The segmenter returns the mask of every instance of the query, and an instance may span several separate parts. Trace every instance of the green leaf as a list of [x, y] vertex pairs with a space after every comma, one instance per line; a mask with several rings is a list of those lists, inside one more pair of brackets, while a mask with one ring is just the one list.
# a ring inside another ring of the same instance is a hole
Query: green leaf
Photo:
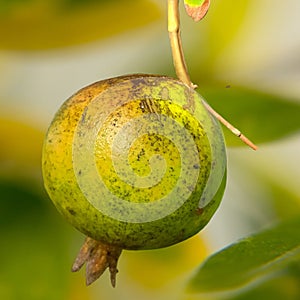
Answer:
[[[281, 183], [275, 182], [271, 179], [267, 179], [266, 176], [261, 176], [261, 182], [268, 186], [268, 190], [271, 195], [272, 204], [277, 216], [281, 218], [281, 219], [285, 219], [292, 218], [298, 215], [300, 211], [300, 194], [294, 191], [286, 184], [286, 180], [281, 180], [284, 178], [280, 177]], [[282, 199], [289, 199], [288, 202]]]
[[0, 181], [0, 230], [1, 240], [0, 255], [1, 259], [0, 278], [0, 299], [11, 299], [9, 300], [26, 299], [34, 300], [43, 299], [47, 300], [58, 299], [68, 299], [70, 284], [70, 272], [71, 260], [69, 251], [69, 247], [72, 231], [58, 214], [48, 199], [27, 185], [22, 185], [6, 181]]
[[289, 300], [296, 300], [300, 299], [300, 284], [299, 286], [300, 278], [300, 264], [295, 263], [290, 266], [277, 274], [273, 277], [256, 286], [251, 289], [246, 291], [242, 291], [237, 295], [233, 297], [225, 298], [227, 300], [242, 300], [265, 299], [280, 300], [284, 299]]
[[[245, 135], [256, 143], [264, 143], [279, 139], [296, 132], [300, 130], [300, 121], [299, 123], [300, 108], [299, 104], [280, 97], [240, 87], [233, 86], [227, 89], [225, 84], [220, 84], [213, 86], [204, 86], [198, 91], [215, 110], [237, 128]], [[224, 130], [226, 141], [228, 146], [233, 146], [244, 145], [241, 141], [227, 129]]]
[[254, 235], [228, 247], [207, 259], [189, 282], [188, 287], [188, 291], [194, 293], [223, 291], [238, 288], [263, 277], [271, 274], [295, 262], [300, 262], [300, 218], [289, 220], [261, 233]]
[[210, 0], [185, 0], [184, 2], [186, 11], [189, 16], [193, 18], [196, 22], [201, 20], [206, 14], [209, 8], [210, 4]]
[[191, 6], [200, 6], [206, 1], [204, 0], [184, 0], [184, 3]]
[[15, 0], [11, 1], [10, 0], [0, 1], [0, 49], [25, 50], [38, 50], [62, 47], [84, 43], [102, 39], [114, 35], [119, 34], [128, 30], [145, 25], [157, 19], [160, 15], [158, 6], [149, 0], [137, 0], [133, 1], [117, 0], [110, 1], [106, 0], [47, 0], [43, 1], [37, 0], [25, 0], [27, 1]]

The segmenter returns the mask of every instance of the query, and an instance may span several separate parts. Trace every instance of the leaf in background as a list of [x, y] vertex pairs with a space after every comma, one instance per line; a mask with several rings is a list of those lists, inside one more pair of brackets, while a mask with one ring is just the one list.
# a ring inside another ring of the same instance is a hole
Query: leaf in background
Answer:
[[199, 21], [207, 14], [210, 4], [210, 0], [184, 0], [185, 8], [188, 15], [195, 21]]
[[68, 46], [99, 40], [149, 23], [157, 19], [160, 15], [158, 8], [153, 2], [146, 0], [124, 1], [126, 0], [101, 1], [91, 0], [87, 1], [79, 0], [52, 0], [42, 1], [36, 0], [16, 1], [5, 0], [0, 2], [0, 48], [16, 50], [38, 50]]
[[300, 264], [295, 263], [280, 272], [270, 279], [254, 287], [250, 290], [245, 291], [236, 296], [232, 297], [227, 297], [223, 300], [245, 300], [262, 299], [283, 300], [281, 299], [290, 300], [300, 300]]
[[[291, 190], [289, 186], [286, 185], [286, 181], [281, 178], [282, 182], [278, 183], [266, 178], [266, 177], [261, 176], [261, 182], [265, 184], [268, 188], [271, 195], [272, 204], [278, 218], [285, 219], [292, 218], [296, 216], [300, 213], [300, 195], [295, 193], [295, 191]], [[289, 201], [285, 201], [286, 198]]]
[[[161, 249], [138, 251], [127, 251], [123, 263], [125, 266], [121, 267], [127, 271], [126, 277], [132, 278], [146, 289], [160, 289], [172, 286], [170, 283], [190, 271], [203, 260], [207, 253], [207, 248], [202, 239], [197, 235], [174, 246]], [[159, 271], [159, 276], [156, 275]]]
[[66, 299], [69, 292], [70, 267], [71, 263], [69, 249], [70, 239], [72, 231], [60, 217], [55, 210], [40, 192], [36, 192], [33, 187], [21, 185], [11, 182], [0, 181], [0, 231], [1, 239], [0, 256], [1, 260], [0, 277], [0, 299], [19, 300], [17, 299], [39, 300]]
[[240, 32], [246, 19], [246, 16], [253, 1], [247, 0], [240, 1], [232, 0], [214, 0], [211, 3], [208, 15], [198, 24], [193, 23], [193, 24], [182, 22], [182, 27], [183, 37], [189, 36], [189, 45], [184, 46], [187, 62], [192, 80], [196, 84], [201, 84], [206, 77], [211, 77], [214, 72], [214, 64], [223, 52], [235, 39]]
[[41, 171], [41, 153], [44, 134], [28, 124], [15, 120], [0, 117], [0, 234], [1, 238], [0, 257], [1, 264], [0, 273], [0, 299], [16, 300], [21, 299], [27, 300], [78, 299], [90, 299], [87, 294], [82, 273], [77, 275], [76, 287], [74, 287], [75, 277], [70, 271], [71, 263], [75, 256], [77, 249], [70, 251], [70, 245], [75, 235], [75, 231], [63, 219], [55, 209], [46, 195], [42, 186]]
[[262, 278], [275, 272], [295, 262], [299, 263], [300, 259], [300, 218], [287, 221], [261, 233], [254, 235], [228, 247], [208, 258], [195, 274], [188, 284], [188, 291], [194, 293], [224, 291], [231, 289], [239, 288], [249, 283]]
[[31, 126], [20, 121], [6, 118], [2, 118], [0, 117], [0, 179], [10, 180], [22, 182], [34, 182], [40, 184], [41, 182], [41, 152], [44, 136], [44, 134], [39, 130]]
[[[227, 88], [225, 83], [222, 87], [220, 84], [216, 86], [203, 86], [199, 92], [209, 104], [221, 115], [236, 127], [248, 137], [256, 143], [264, 143], [279, 139], [296, 132], [300, 130], [300, 124], [299, 120], [300, 110], [300, 104], [283, 99], [279, 97], [240, 87], [235, 87]], [[231, 146], [244, 145], [241, 141], [227, 129], [224, 129], [227, 146]]]

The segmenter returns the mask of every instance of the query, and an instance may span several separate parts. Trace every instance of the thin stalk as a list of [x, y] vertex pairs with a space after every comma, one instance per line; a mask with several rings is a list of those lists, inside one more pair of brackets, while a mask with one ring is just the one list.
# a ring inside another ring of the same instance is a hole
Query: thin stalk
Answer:
[[180, 20], [178, 4], [179, 6], [179, 0], [168, 0], [168, 26], [169, 38], [171, 46], [172, 51], [173, 61], [177, 77], [185, 84], [195, 88], [190, 79], [190, 78], [184, 56], [180, 32]]
[[257, 146], [252, 142], [245, 136], [236, 128], [219, 114], [207, 103], [204, 100], [203, 102], [207, 110], [213, 115], [226, 127], [235, 135], [240, 138], [243, 142], [254, 150], [257, 150]]
[[[190, 78], [185, 60], [180, 32], [180, 23], [179, 4], [179, 0], [168, 0], [168, 27], [169, 37], [172, 53], [173, 61], [177, 77], [184, 83], [194, 89], [198, 86], [193, 84]], [[238, 137], [247, 145], [253, 149], [257, 151], [257, 146], [253, 143], [236, 128], [219, 114], [204, 101], [205, 108], [215, 117], [234, 134]]]

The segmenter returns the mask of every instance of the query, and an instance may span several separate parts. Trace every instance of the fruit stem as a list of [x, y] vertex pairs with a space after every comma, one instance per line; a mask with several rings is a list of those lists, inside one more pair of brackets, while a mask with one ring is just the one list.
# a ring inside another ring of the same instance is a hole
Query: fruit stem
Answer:
[[121, 256], [122, 249], [119, 247], [113, 245], [109, 245], [93, 239], [89, 237], [87, 237], [78, 254], [72, 267], [72, 272], [78, 272], [86, 262], [86, 285], [90, 285], [100, 277], [108, 267], [110, 272], [110, 278], [112, 286], [115, 287], [116, 285], [116, 274], [118, 273], [117, 264], [120, 254]]
[[[175, 69], [177, 77], [184, 83], [193, 89], [197, 88], [197, 85], [193, 84], [190, 78], [185, 60], [180, 32], [180, 23], [179, 4], [179, 0], [168, 0], [168, 26], [169, 38], [172, 52], [173, 62]], [[242, 140], [243, 142], [254, 150], [257, 150], [257, 146], [252, 142], [237, 129], [219, 114], [210, 106], [204, 101], [206, 109], [234, 134]]]
[[189, 72], [188, 74], [187, 66], [185, 61], [180, 32], [180, 20], [179, 9], [178, 5], [180, 0], [168, 0], [168, 26], [169, 38], [172, 50], [173, 62], [177, 76], [183, 83], [194, 88], [197, 86], [194, 86], [190, 79]]

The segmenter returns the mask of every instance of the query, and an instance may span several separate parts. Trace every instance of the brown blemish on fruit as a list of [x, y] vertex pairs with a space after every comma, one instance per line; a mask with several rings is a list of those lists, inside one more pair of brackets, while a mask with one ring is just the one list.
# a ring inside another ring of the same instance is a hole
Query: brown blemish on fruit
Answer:
[[196, 214], [200, 216], [203, 212], [205, 210], [202, 208], [198, 207], [196, 210]]
[[186, 104], [182, 107], [187, 110], [191, 113], [194, 113], [195, 109], [195, 105], [194, 92], [192, 89], [189, 88], [185, 90]]

